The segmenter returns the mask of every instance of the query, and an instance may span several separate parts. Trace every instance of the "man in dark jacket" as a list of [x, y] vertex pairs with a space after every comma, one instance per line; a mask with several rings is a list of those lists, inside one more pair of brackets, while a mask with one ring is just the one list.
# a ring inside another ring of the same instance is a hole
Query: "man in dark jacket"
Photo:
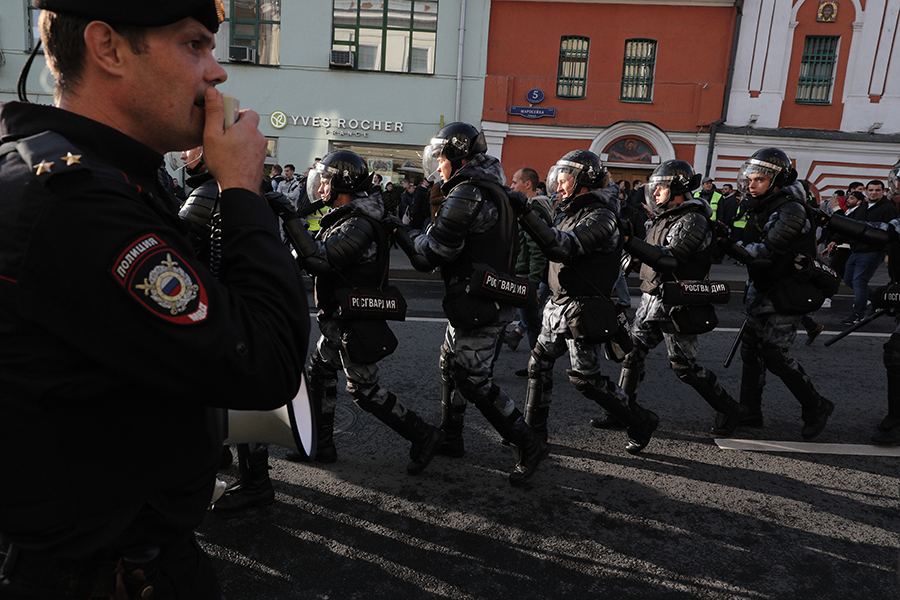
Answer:
[[[854, 292], [853, 312], [843, 323], [849, 325], [855, 324], [864, 318], [867, 305], [872, 298], [873, 292], [868, 284], [880, 264], [884, 261], [885, 253], [883, 248], [873, 246], [864, 242], [851, 243], [851, 253], [844, 267], [844, 283], [853, 288]], [[885, 197], [884, 183], [879, 180], [871, 180], [866, 186], [867, 202], [862, 205], [863, 211], [858, 220], [887, 223], [897, 217], [897, 209], [895, 204]]]
[[[56, 107], [14, 101], [0, 105], [0, 152], [0, 332], [0, 482], [0, 532], [7, 555], [0, 576], [0, 598], [95, 597], [222, 598], [211, 563], [193, 535], [212, 499], [223, 440], [220, 408], [275, 410], [296, 397], [310, 332], [306, 296], [298, 266], [280, 240], [276, 218], [258, 191], [266, 151], [257, 113], [242, 110], [236, 122], [225, 130], [224, 102], [216, 88], [228, 75], [212, 54], [220, 21], [215, 0], [157, 0], [150, 9], [137, 3], [36, 0], [46, 60], [56, 81]], [[200, 146], [218, 184], [223, 236], [222, 261], [218, 279], [196, 258], [182, 221], [156, 179], [163, 153]]]

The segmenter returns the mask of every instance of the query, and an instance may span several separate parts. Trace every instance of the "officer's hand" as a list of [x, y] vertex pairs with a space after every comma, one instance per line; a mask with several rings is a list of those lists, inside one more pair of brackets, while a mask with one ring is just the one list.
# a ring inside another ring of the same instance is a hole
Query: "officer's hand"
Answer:
[[811, 212], [813, 216], [813, 223], [818, 227], [827, 227], [827, 226], [831, 219], [831, 216], [821, 210], [817, 208], [811, 208]]
[[263, 176], [263, 165], [265, 157], [266, 139], [258, 129], [259, 115], [252, 110], [242, 110], [238, 120], [225, 131], [224, 126], [224, 110], [222, 96], [215, 88], [208, 88], [205, 93], [205, 108], [206, 116], [203, 134], [204, 159], [221, 190], [240, 188], [258, 191], [259, 183]]
[[523, 193], [510, 191], [507, 194], [510, 204], [517, 217], [520, 217], [529, 211], [528, 198]]
[[289, 199], [281, 193], [276, 191], [272, 191], [265, 194], [266, 199], [275, 214], [281, 218], [286, 222], [298, 218], [298, 217]]
[[712, 233], [714, 238], [717, 242], [724, 239], [728, 239], [730, 236], [730, 230], [727, 225], [721, 222], [717, 221], [709, 221], [712, 225], [713, 229]]

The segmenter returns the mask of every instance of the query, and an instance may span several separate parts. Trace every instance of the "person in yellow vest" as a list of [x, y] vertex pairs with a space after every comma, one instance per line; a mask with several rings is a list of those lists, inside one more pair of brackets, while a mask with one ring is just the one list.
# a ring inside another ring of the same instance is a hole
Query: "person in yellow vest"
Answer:
[[[694, 198], [701, 198], [707, 201], [711, 208], [712, 215], [709, 219], [714, 221], [719, 219], [718, 209], [720, 200], [722, 199], [722, 194], [717, 191], [714, 183], [714, 179], [710, 177], [705, 177], [702, 182], [701, 189], [694, 193]], [[721, 264], [723, 253], [720, 248], [716, 247], [713, 251], [712, 264]], [[726, 222], [724, 223], [730, 227], [730, 223]]]

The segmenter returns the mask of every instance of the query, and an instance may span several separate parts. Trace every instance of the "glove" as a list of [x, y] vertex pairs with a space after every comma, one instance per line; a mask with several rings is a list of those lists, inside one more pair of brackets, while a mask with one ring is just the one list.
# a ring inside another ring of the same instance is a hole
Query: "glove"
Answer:
[[510, 204], [516, 216], [519, 217], [525, 214], [529, 210], [528, 199], [525, 195], [520, 192], [507, 191], [507, 194]]
[[717, 241], [729, 238], [731, 233], [727, 225], [721, 222], [713, 220], [714, 221], [710, 221], [713, 229], [713, 238]]
[[810, 208], [813, 219], [813, 224], [818, 227], [826, 227], [831, 220], [831, 216], [825, 212], [817, 208]]
[[265, 198], [273, 212], [285, 222], [291, 221], [298, 217], [289, 199], [281, 193], [276, 191], [265, 193]]

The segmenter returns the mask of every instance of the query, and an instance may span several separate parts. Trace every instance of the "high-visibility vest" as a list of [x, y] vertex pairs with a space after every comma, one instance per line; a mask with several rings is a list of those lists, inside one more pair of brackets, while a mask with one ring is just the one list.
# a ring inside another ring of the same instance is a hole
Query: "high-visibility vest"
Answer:
[[329, 209], [326, 206], [306, 216], [306, 219], [309, 224], [309, 231], [313, 232], [321, 229], [319, 221], [325, 215]]
[[[722, 194], [716, 191], [714, 191], [709, 202], [712, 212], [711, 220], [716, 220], [716, 216], [718, 203], [721, 198], [722, 198]], [[694, 195], [695, 198], [700, 198], [702, 193], [698, 191]]]

